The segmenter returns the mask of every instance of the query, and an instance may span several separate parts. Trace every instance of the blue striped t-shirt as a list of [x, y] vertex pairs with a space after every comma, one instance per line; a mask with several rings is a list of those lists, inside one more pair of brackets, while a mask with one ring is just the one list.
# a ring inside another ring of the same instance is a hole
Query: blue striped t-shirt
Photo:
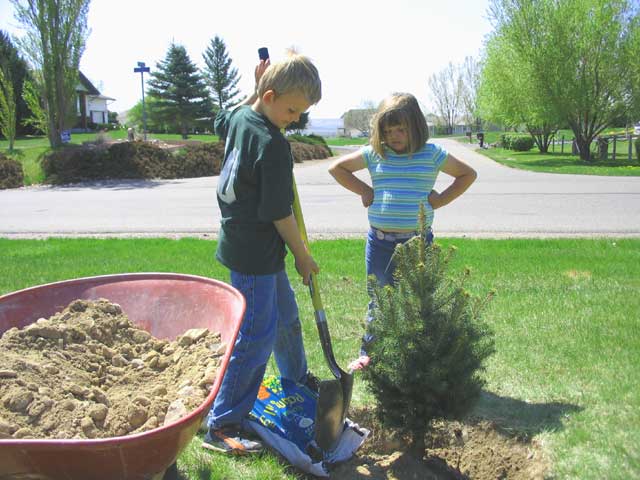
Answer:
[[368, 218], [371, 226], [385, 231], [408, 231], [417, 229], [419, 206], [422, 202], [425, 206], [427, 226], [431, 226], [433, 219], [433, 210], [428, 201], [428, 196], [434, 185], [438, 174], [448, 155], [447, 151], [437, 144], [426, 143], [423, 148], [412, 154], [398, 154], [385, 148], [385, 158], [380, 157], [370, 145], [364, 147], [361, 151], [372, 179], [374, 194], [374, 199], [368, 210]]

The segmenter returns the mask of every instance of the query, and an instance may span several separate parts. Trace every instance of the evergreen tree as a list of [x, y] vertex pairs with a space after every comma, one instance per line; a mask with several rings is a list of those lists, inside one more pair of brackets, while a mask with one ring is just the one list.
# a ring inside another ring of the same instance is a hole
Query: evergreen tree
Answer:
[[16, 97], [16, 134], [18, 136], [29, 133], [34, 133], [32, 129], [23, 127], [25, 119], [29, 117], [30, 113], [29, 109], [22, 97], [23, 86], [24, 82], [30, 78], [28, 66], [26, 62], [20, 55], [17, 49], [6, 32], [0, 30], [0, 67], [5, 71], [5, 76], [11, 79], [14, 93]]
[[16, 133], [16, 96], [13, 87], [12, 81], [0, 64], [0, 132], [8, 140], [9, 146], [9, 151], [13, 151]]
[[297, 133], [301, 133], [301, 131], [305, 129], [308, 124], [309, 120], [309, 112], [303, 112], [300, 116], [298, 121], [291, 123], [285, 127], [285, 131], [296, 131]]
[[[374, 277], [369, 279], [374, 290], [374, 320], [369, 327], [375, 341], [367, 348], [372, 363], [362, 372], [376, 401], [378, 417], [382, 424], [410, 435], [412, 453], [422, 458], [425, 446], [424, 439], [431, 421], [436, 418], [460, 418], [470, 410], [479, 396], [485, 381], [479, 376], [485, 361], [494, 351], [493, 335], [481, 318], [481, 313], [491, 295], [482, 300], [472, 296], [464, 289], [464, 283], [469, 274], [468, 269], [458, 280], [447, 277], [447, 270], [453, 250], [444, 255], [439, 245], [425, 246], [424, 234], [396, 248], [393, 259], [396, 264], [395, 286], [378, 287]], [[420, 208], [421, 231], [425, 232], [424, 208]]]
[[165, 59], [157, 64], [156, 71], [151, 73], [149, 84], [148, 94], [156, 99], [157, 112], [160, 119], [181, 134], [184, 139], [188, 138], [188, 133], [198, 118], [211, 116], [212, 106], [203, 80], [197, 68], [188, 55], [184, 46], [171, 43]]
[[210, 89], [213, 100], [220, 109], [225, 109], [233, 106], [244, 100], [245, 96], [237, 98], [240, 92], [236, 87], [241, 77], [238, 73], [237, 68], [231, 66], [232, 62], [227, 53], [224, 41], [220, 37], [216, 36], [211, 41], [203, 56], [205, 62], [204, 77], [206, 82]]

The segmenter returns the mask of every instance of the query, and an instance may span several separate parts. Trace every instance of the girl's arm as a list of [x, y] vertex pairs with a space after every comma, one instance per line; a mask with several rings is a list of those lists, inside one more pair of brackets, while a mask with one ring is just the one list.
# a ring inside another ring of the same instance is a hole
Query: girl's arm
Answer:
[[441, 170], [449, 175], [453, 176], [454, 180], [445, 190], [439, 193], [433, 189], [428, 198], [433, 209], [437, 209], [450, 203], [468, 189], [477, 177], [476, 171], [468, 165], [450, 154], [449, 153], [444, 163]]
[[373, 201], [373, 189], [367, 184], [354, 175], [353, 172], [364, 169], [366, 167], [364, 158], [361, 151], [356, 151], [342, 156], [332, 163], [329, 168], [329, 172], [340, 185], [360, 196], [364, 207], [370, 206]]

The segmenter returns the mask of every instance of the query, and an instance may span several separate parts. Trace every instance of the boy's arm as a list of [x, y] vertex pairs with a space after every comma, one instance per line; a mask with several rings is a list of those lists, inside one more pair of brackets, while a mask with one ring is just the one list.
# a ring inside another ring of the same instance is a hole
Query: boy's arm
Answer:
[[440, 193], [434, 190], [430, 193], [428, 200], [434, 210], [450, 203], [465, 192], [477, 178], [477, 174], [475, 170], [468, 165], [450, 154], [449, 153], [444, 163], [441, 170], [446, 173], [454, 177], [454, 181], [446, 189]]
[[238, 104], [238, 106], [245, 105], [252, 105], [258, 98], [257, 89], [260, 79], [270, 64], [270, 59], [260, 60], [260, 62], [255, 68], [254, 73], [255, 83], [255, 87], [252, 95], [248, 97], [244, 100]]
[[275, 220], [274, 224], [278, 232], [294, 256], [296, 269], [301, 276], [305, 285], [308, 285], [311, 273], [319, 273], [319, 268], [316, 263], [307, 250], [299, 233], [293, 213], [283, 219]]
[[373, 201], [373, 189], [367, 184], [354, 175], [353, 172], [364, 169], [366, 166], [364, 157], [361, 151], [359, 150], [343, 156], [334, 161], [329, 168], [329, 172], [340, 185], [360, 196], [364, 207], [370, 206]]

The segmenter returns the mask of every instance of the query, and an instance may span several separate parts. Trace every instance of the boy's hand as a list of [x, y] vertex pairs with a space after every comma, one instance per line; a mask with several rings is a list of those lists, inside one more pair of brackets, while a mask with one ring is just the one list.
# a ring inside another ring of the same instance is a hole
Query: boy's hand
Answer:
[[314, 259], [309, 254], [305, 254], [295, 258], [295, 266], [297, 271], [301, 276], [303, 280], [304, 285], [308, 285], [311, 273], [319, 273], [319, 268]]
[[265, 59], [267, 60], [260, 60], [260, 62], [255, 68], [254, 74], [256, 86], [256, 90], [260, 79], [270, 64], [270, 59]]
[[369, 207], [373, 202], [374, 196], [374, 192], [372, 188], [367, 186], [367, 187], [363, 193], [361, 194], [361, 198], [362, 204], [365, 208]]

